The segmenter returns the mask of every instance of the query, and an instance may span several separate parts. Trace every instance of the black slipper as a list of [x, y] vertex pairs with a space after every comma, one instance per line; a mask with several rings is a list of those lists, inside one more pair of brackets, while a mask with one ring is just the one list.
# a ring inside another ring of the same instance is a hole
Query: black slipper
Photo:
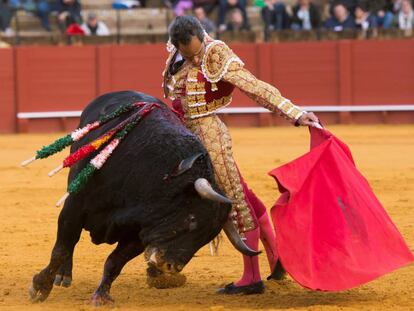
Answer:
[[218, 289], [217, 293], [221, 294], [232, 295], [239, 294], [246, 295], [259, 294], [263, 294], [265, 290], [265, 287], [262, 281], [259, 281], [259, 282], [248, 285], [242, 286], [237, 286], [232, 283], [228, 284], [223, 288]]
[[278, 260], [270, 276], [267, 277], [267, 280], [282, 280], [286, 278], [286, 272], [283, 267], [280, 261], [281, 260]]

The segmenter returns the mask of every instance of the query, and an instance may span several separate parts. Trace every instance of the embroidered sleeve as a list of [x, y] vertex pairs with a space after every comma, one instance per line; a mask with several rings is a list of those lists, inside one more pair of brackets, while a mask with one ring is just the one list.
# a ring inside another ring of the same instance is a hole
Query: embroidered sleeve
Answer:
[[164, 93], [164, 97], [166, 98], [170, 97], [170, 92], [173, 88], [174, 81], [172, 80], [174, 79], [168, 72], [169, 67], [172, 60], [175, 54], [176, 50], [171, 48], [171, 45], [169, 41], [167, 44], [167, 50], [169, 53], [166, 63], [164, 71], [162, 73], [163, 81], [162, 86]]
[[215, 83], [221, 80], [227, 72], [230, 64], [235, 63], [239, 64], [241, 67], [245, 65], [223, 41], [215, 40], [207, 45], [205, 53], [203, 57], [202, 66], [202, 71], [205, 78], [211, 83]]
[[299, 119], [305, 112], [304, 110], [293, 104], [287, 99], [282, 96], [278, 89], [258, 79], [246, 69], [237, 63], [232, 62], [229, 66], [228, 70], [222, 79], [234, 85], [238, 88], [250, 98], [262, 106], [274, 112], [277, 112], [287, 119], [293, 122]]

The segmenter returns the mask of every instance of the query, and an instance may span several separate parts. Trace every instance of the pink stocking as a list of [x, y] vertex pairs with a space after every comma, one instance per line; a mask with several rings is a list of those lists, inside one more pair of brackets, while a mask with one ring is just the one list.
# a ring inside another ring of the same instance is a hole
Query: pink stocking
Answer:
[[278, 258], [276, 247], [276, 241], [275, 234], [268, 215], [266, 208], [263, 203], [247, 185], [241, 176], [240, 176], [245, 195], [249, 204], [257, 219], [257, 222], [260, 229], [260, 238], [264, 247], [265, 248], [270, 268], [270, 271], [273, 271], [275, 265]]
[[[234, 284], [237, 286], [243, 286], [250, 285], [257, 282], [261, 281], [258, 256], [254, 256], [252, 257], [243, 255], [244, 270], [242, 278]], [[261, 229], [257, 228], [253, 230], [245, 233], [246, 238], [245, 242], [247, 246], [254, 250], [258, 250], [258, 246], [260, 234], [260, 230]]]
[[278, 256], [276, 246], [276, 241], [275, 234], [268, 215], [266, 211], [259, 219], [260, 235], [261, 241], [265, 249], [267, 255], [268, 261], [270, 268], [271, 273], [275, 266]]

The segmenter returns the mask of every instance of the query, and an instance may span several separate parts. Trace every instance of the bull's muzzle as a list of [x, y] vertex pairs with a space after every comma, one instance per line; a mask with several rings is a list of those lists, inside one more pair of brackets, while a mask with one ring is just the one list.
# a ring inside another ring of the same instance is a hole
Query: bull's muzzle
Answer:
[[159, 289], [168, 288], [179, 287], [185, 284], [187, 278], [179, 272], [183, 269], [184, 265], [169, 262], [165, 261], [162, 257], [162, 253], [155, 248], [151, 248], [146, 250], [145, 255], [146, 261], [148, 265], [147, 272], [147, 282], [150, 287], [154, 287]]

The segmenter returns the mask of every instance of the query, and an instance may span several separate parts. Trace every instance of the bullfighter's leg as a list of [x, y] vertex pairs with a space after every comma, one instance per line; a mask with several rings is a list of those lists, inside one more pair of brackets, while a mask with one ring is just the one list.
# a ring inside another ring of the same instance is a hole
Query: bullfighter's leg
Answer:
[[120, 241], [115, 249], [108, 257], [105, 263], [104, 268], [103, 276], [100, 284], [96, 290], [92, 297], [92, 304], [96, 306], [104, 305], [113, 303], [114, 301], [110, 295], [110, 289], [113, 282], [117, 278], [125, 264], [134, 258], [139, 255], [144, 251], [144, 247], [140, 241], [133, 240], [135, 241]]
[[34, 276], [32, 286], [29, 291], [30, 296], [33, 301], [42, 301], [46, 300], [50, 293], [58, 270], [70, 257], [73, 253], [73, 250], [76, 244], [79, 240], [82, 229], [81, 217], [71, 209], [70, 196], [59, 216], [58, 225], [57, 239], [52, 252], [50, 261], [48, 266], [39, 273]]
[[72, 282], [72, 278], [73, 258], [73, 251], [61, 266], [60, 266], [58, 270], [54, 281], [54, 285], [59, 286], [66, 287], [70, 287]]
[[254, 212], [257, 219], [260, 230], [260, 239], [265, 249], [267, 255], [268, 261], [270, 267], [270, 271], [273, 271], [275, 264], [277, 260], [276, 241], [275, 235], [267, 212], [266, 208], [263, 203], [248, 186], [240, 174], [240, 177], [244, 192], [248, 202]]
[[283, 279], [285, 275], [285, 272], [279, 260], [276, 245], [276, 239], [275, 232], [272, 225], [268, 214], [266, 208], [263, 203], [256, 195], [248, 186], [243, 179], [241, 175], [240, 177], [245, 195], [257, 218], [260, 230], [260, 239], [265, 249], [270, 269], [272, 271], [271, 275], [267, 278], [268, 280], [272, 279], [279, 280]]
[[[246, 198], [240, 177], [232, 152], [232, 147], [231, 138], [227, 129], [223, 122], [216, 115], [205, 117], [187, 121], [187, 127], [191, 129], [200, 139], [207, 150], [213, 163], [216, 179], [226, 194], [233, 202], [233, 206], [232, 215], [237, 223], [240, 232], [244, 233], [246, 239], [245, 243], [252, 249], [257, 251], [260, 231], [254, 211]], [[242, 278], [237, 282], [229, 284], [224, 288], [219, 290], [219, 293], [230, 294], [256, 294], [263, 293], [264, 289], [260, 274], [258, 257], [243, 257], [244, 271]]]

